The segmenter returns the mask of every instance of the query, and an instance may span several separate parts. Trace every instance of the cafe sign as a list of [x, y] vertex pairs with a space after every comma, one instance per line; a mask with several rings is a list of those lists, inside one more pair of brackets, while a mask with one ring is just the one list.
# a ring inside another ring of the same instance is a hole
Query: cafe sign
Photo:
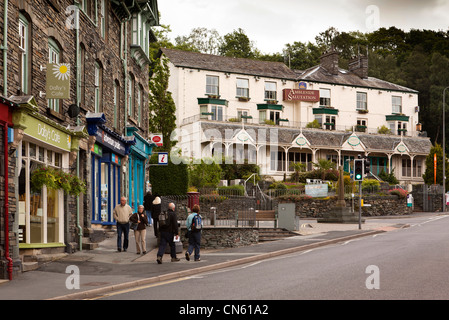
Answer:
[[320, 95], [319, 90], [312, 90], [292, 89], [284, 89], [283, 92], [283, 101], [296, 101], [315, 102], [319, 102], [320, 99]]
[[62, 63], [48, 63], [46, 70], [46, 99], [70, 99], [70, 64]]
[[59, 129], [30, 116], [24, 117], [21, 123], [25, 128], [23, 132], [27, 135], [37, 139], [45, 143], [49, 144], [67, 151], [70, 151], [72, 146], [71, 135]]

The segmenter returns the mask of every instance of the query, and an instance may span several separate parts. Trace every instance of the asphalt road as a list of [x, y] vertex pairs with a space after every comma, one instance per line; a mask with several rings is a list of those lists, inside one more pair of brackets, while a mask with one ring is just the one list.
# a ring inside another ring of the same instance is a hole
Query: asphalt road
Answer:
[[449, 277], [448, 273], [449, 259], [449, 216], [444, 215], [410, 220], [410, 227], [311, 250], [261, 261], [246, 265], [200, 274], [194, 276], [113, 293], [97, 298], [103, 300], [163, 299], [168, 300], [263, 300], [336, 299], [350, 300], [367, 299], [395, 299], [404, 300], [449, 299]]

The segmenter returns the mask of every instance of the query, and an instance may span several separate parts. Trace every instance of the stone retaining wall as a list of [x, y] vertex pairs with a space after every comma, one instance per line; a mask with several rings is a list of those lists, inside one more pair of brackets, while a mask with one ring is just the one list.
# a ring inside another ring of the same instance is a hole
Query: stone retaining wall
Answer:
[[[230, 248], [246, 246], [258, 243], [259, 237], [259, 233], [257, 228], [241, 227], [237, 228], [233, 227], [203, 227], [201, 242], [201, 248], [216, 249]], [[188, 245], [188, 239], [185, 238], [186, 228], [181, 226], [180, 230], [181, 240], [185, 249]]]
[[[407, 206], [406, 199], [401, 199], [394, 195], [389, 196], [363, 196], [364, 204], [371, 205], [362, 207], [362, 216], [377, 216], [400, 215], [411, 214], [411, 209]], [[323, 216], [323, 213], [329, 212], [336, 204], [336, 200], [332, 198], [322, 199], [314, 198], [312, 199], [303, 199], [296, 201], [296, 215], [302, 217], [319, 218]], [[358, 204], [359, 200], [357, 196], [354, 200], [354, 211], [358, 213]], [[346, 199], [346, 207], [352, 207], [352, 199]], [[278, 203], [288, 203], [293, 201], [286, 201], [282, 200]]]

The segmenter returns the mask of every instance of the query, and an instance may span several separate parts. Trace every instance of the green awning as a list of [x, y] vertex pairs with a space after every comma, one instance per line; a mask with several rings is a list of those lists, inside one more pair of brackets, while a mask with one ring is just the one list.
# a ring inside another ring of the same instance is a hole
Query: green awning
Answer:
[[338, 115], [338, 109], [326, 108], [313, 108], [313, 114], [316, 115], [325, 114], [334, 115]]
[[271, 104], [257, 104], [257, 109], [260, 110], [271, 110], [282, 111], [283, 109], [283, 105]]

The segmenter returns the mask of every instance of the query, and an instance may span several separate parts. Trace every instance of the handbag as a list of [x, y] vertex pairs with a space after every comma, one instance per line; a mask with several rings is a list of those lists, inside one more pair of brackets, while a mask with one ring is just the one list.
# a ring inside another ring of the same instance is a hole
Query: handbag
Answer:
[[138, 225], [139, 224], [131, 221], [129, 222], [130, 226], [130, 230], [131, 229], [135, 231], [137, 229]]

